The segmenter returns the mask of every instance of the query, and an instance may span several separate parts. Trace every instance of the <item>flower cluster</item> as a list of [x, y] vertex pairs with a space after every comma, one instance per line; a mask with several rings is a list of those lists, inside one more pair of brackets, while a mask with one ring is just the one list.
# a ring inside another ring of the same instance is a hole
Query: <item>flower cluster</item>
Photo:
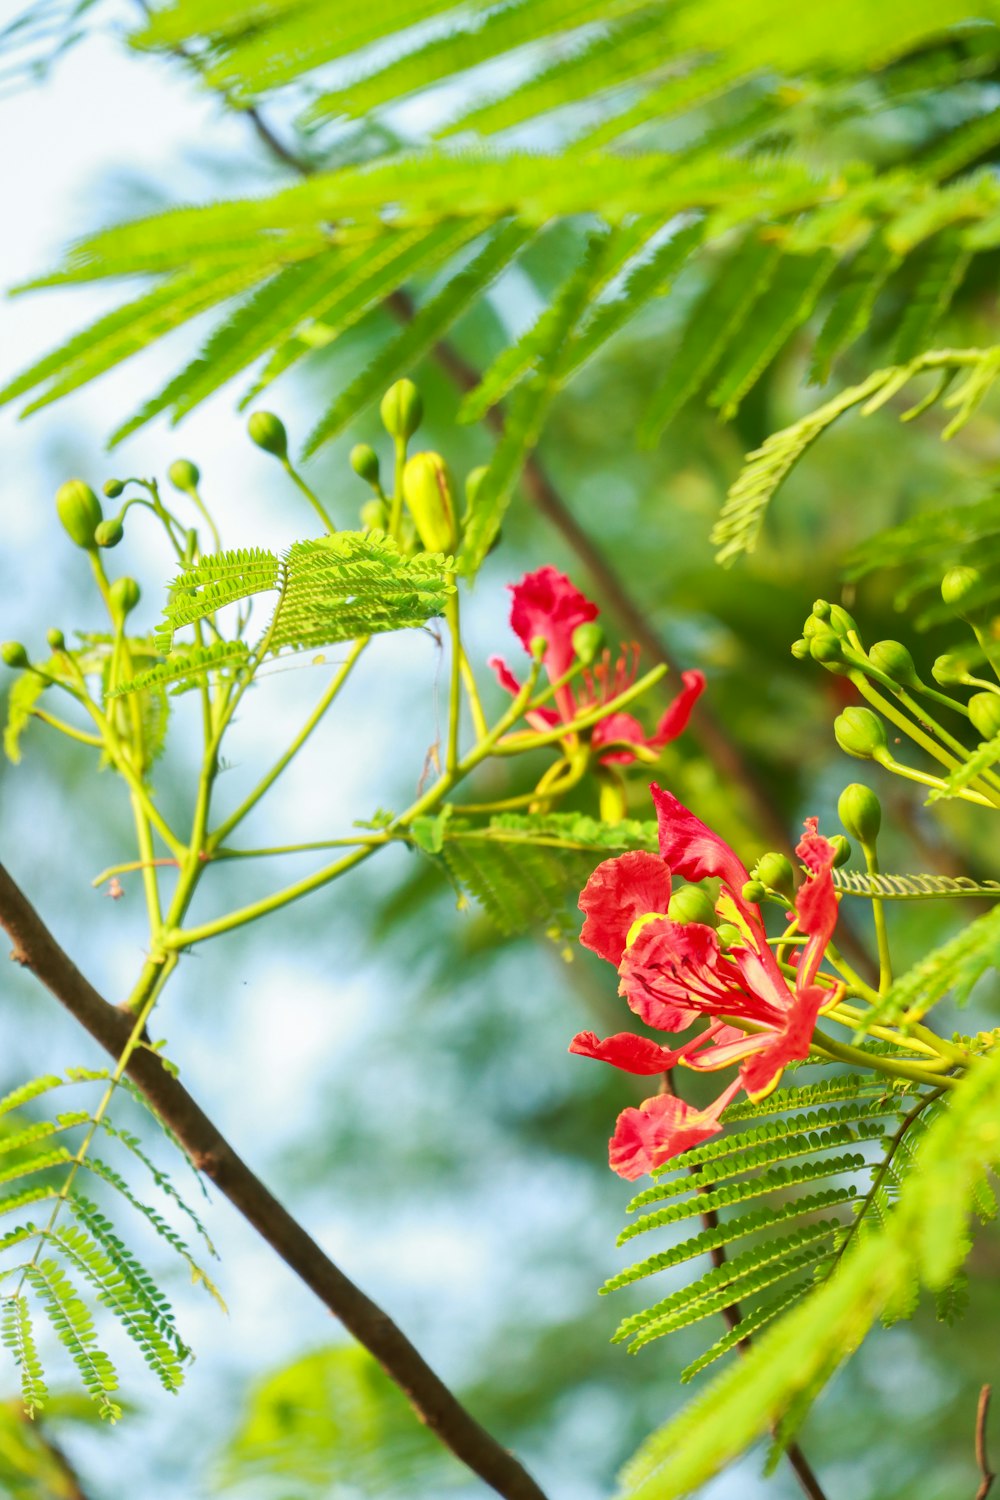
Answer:
[[[526, 716], [533, 728], [542, 731], [573, 722], [582, 715], [619, 697], [635, 680], [639, 652], [636, 646], [625, 647], [613, 665], [610, 651], [604, 650], [600, 658], [585, 666], [573, 685], [562, 681], [582, 659], [573, 638], [579, 628], [595, 621], [599, 608], [575, 588], [571, 581], [552, 566], [544, 566], [510, 587], [512, 598], [510, 624], [529, 656], [535, 640], [546, 642], [542, 662], [551, 684], [556, 684], [553, 708], [536, 708]], [[602, 764], [626, 764], [636, 760], [635, 747], [657, 752], [685, 731], [693, 706], [705, 687], [703, 674], [695, 670], [682, 673], [683, 689], [666, 710], [653, 734], [647, 737], [640, 723], [628, 713], [613, 711], [594, 726], [589, 742], [595, 751], [608, 747], [598, 758]], [[503, 658], [495, 656], [488, 661], [502, 687], [516, 696], [521, 686]]]
[[[831, 873], [836, 850], [810, 818], [796, 852], [806, 869], [787, 934], [804, 936], [789, 978], [770, 947], [759, 907], [743, 897], [749, 874], [731, 848], [668, 792], [653, 785], [661, 854], [635, 850], [600, 864], [579, 899], [586, 918], [580, 941], [618, 968], [621, 994], [638, 1017], [657, 1030], [677, 1034], [706, 1019], [708, 1025], [674, 1048], [628, 1032], [601, 1040], [591, 1031], [575, 1036], [569, 1050], [636, 1074], [664, 1073], [677, 1064], [702, 1071], [739, 1064], [738, 1075], [709, 1107], [700, 1110], [667, 1093], [660, 1093], [620, 1114], [608, 1153], [611, 1167], [624, 1178], [635, 1179], [721, 1130], [720, 1114], [741, 1087], [755, 1100], [772, 1091], [787, 1063], [807, 1056], [819, 1011], [835, 1004], [842, 990], [835, 981], [819, 982], [819, 968], [837, 920], [837, 901]], [[673, 897], [672, 875], [692, 884], [712, 877], [721, 883], [714, 909], [703, 901], [705, 920], [680, 921], [667, 914]]]

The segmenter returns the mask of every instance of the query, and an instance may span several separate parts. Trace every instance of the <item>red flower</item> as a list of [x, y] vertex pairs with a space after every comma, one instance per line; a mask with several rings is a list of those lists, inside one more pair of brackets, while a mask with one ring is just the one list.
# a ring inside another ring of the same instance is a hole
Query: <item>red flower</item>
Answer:
[[[651, 1073], [658, 1058], [664, 1069], [677, 1063], [702, 1071], [740, 1064], [739, 1076], [709, 1109], [698, 1111], [669, 1096], [659, 1096], [620, 1116], [610, 1150], [611, 1166], [623, 1176], [635, 1178], [719, 1130], [718, 1116], [740, 1086], [754, 1099], [771, 1092], [789, 1061], [807, 1058], [818, 1013], [836, 999], [837, 990], [817, 983], [818, 970], [837, 919], [837, 900], [832, 881], [833, 846], [817, 832], [817, 819], [809, 819], [797, 852], [808, 872], [795, 901], [795, 923], [807, 939], [790, 983], [770, 949], [760, 909], [742, 898], [748, 872], [731, 848], [672, 795], [654, 786], [661, 856], [636, 851], [605, 862], [596, 869], [579, 900], [586, 917], [580, 941], [619, 967], [619, 991], [642, 1020], [660, 1031], [681, 1032], [703, 1017], [711, 1022], [704, 1031], [672, 1050], [640, 1037], [632, 1047], [621, 1034], [602, 1043], [590, 1032], [575, 1038], [570, 1050], [607, 1061], [632, 1073]], [[688, 883], [716, 877], [722, 884], [716, 912], [741, 933], [741, 940], [723, 952], [714, 928], [698, 923], [678, 923], [666, 916], [672, 873]]]
[[[546, 565], [509, 587], [512, 597], [510, 624], [529, 655], [532, 641], [540, 637], [546, 641], [542, 662], [551, 683], [557, 681], [569, 671], [577, 658], [572, 637], [578, 626], [594, 621], [599, 612], [597, 606], [580, 593], [566, 576]], [[659, 751], [685, 730], [693, 707], [704, 687], [703, 673], [688, 670], [682, 674], [683, 689], [664, 713], [654, 733], [648, 737], [635, 717], [623, 712], [611, 713], [592, 729], [591, 746], [616, 745], [599, 757], [602, 763], [631, 763], [636, 757], [627, 744]], [[610, 652], [605, 651], [599, 661], [582, 671], [576, 691], [567, 683], [555, 690], [555, 708], [536, 709], [525, 717], [538, 730], [550, 729], [618, 697], [635, 681], [639, 650], [634, 646], [625, 647], [612, 667]], [[504, 660], [496, 655], [488, 660], [502, 686], [514, 696], [521, 686]]]

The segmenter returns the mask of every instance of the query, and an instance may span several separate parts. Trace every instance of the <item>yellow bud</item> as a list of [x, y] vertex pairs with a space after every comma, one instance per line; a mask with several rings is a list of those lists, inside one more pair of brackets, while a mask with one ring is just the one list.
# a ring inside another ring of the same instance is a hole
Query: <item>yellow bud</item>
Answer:
[[432, 452], [422, 452], [412, 456], [404, 467], [402, 485], [403, 497], [413, 519], [422, 544], [427, 551], [452, 553], [457, 545], [457, 532], [453, 494], [447, 465], [440, 455]]

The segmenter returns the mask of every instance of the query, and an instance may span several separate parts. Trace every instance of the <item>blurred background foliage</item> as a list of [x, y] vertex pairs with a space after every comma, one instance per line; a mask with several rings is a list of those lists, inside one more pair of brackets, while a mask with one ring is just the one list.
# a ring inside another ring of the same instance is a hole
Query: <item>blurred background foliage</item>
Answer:
[[[625, 1308], [595, 1290], [623, 1261], [613, 1245], [627, 1191], [606, 1169], [605, 1141], [631, 1081], [566, 1057], [568, 1039], [583, 1026], [615, 1028], [614, 987], [583, 952], [569, 962], [543, 937], [502, 941], [420, 857], [398, 849], [329, 892], [203, 951], [180, 977], [159, 1021], [189, 1087], [344, 1267], [385, 1304], [480, 1416], [526, 1459], [554, 1500], [598, 1500], [638, 1441], [681, 1401], [676, 1377], [691, 1352], [682, 1334], [632, 1359], [607, 1341]], [[728, 425], [699, 403], [688, 404], [655, 451], [636, 447], [635, 431], [715, 262], [707, 260], [669, 300], [652, 302], [554, 400], [538, 449], [552, 484], [679, 664], [707, 672], [711, 710], [747, 774], [734, 778], [691, 732], [666, 752], [659, 776], [751, 860], [814, 813], [832, 831], [838, 792], [859, 770], [835, 749], [830, 724], [843, 701], [840, 681], [788, 653], [816, 596], [847, 603], [868, 642], [903, 635], [921, 670], [962, 637], [954, 624], [915, 634], [896, 608], [902, 573], [879, 566], [849, 582], [851, 556], [866, 539], [923, 511], [982, 500], [995, 484], [1000, 428], [988, 401], [949, 446], [934, 415], [902, 427], [895, 408], [846, 420], [805, 457], [773, 507], [758, 551], [729, 572], [715, 566], [708, 534], [744, 453], [822, 399], [807, 383], [819, 312], [791, 334]], [[264, 1500], [480, 1494], [416, 1429], [406, 1406], [223, 1207], [213, 1213], [231, 1322], [201, 1308], [182, 1284], [170, 1288], [199, 1356], [184, 1391], [169, 1406], [136, 1377], [140, 1406], [114, 1434], [95, 1431], [70, 1399], [29, 1430], [11, 1403], [0, 1408], [0, 1488], [15, 1497], [207, 1496], [219, 1491]], [[15, 124], [38, 88], [52, 116], [81, 106], [74, 69], [86, 69], [86, 90], [122, 89], [114, 155], [104, 145], [60, 219], [59, 238], [182, 200], [257, 193], [288, 175], [247, 119], [203, 98], [181, 60], [128, 51], [129, 5], [35, 5], [31, 25], [0, 32], [7, 66], [5, 120]], [[94, 619], [87, 579], [57, 535], [47, 496], [66, 475], [161, 471], [179, 451], [199, 462], [230, 546], [291, 540], [303, 519], [280, 475], [246, 444], [230, 392], [214, 397], [177, 437], [154, 424], [107, 460], [101, 444], [135, 407], [136, 376], [114, 373], [76, 417], [72, 402], [3, 435], [2, 635], [28, 639]], [[985, 1237], [971, 1260], [970, 1311], [955, 1331], [938, 1327], [930, 1313], [872, 1339], [809, 1418], [802, 1441], [832, 1500], [942, 1500], [975, 1490], [972, 1433], [977, 1388], [997, 1376], [998, 1248]], [[34, 733], [21, 766], [0, 768], [0, 835], [5, 859], [94, 982], [116, 996], [140, 957], [138, 902], [105, 903], [88, 882], [130, 842], [126, 814], [111, 780], [84, 775], [81, 758]], [[254, 827], [260, 842], [314, 836], [408, 796], [436, 730], [439, 654], [430, 638], [378, 643], [371, 667]], [[1000, 68], [978, 16], [870, 73], [849, 57], [821, 91], [810, 73], [794, 150], [883, 170], [908, 162], [970, 118], [993, 118]], [[456, 349], [481, 372], [539, 314], [582, 258], [593, 221], [577, 217], [547, 227], [498, 286], [466, 307], [452, 330]], [[602, 585], [532, 502], [519, 490], [468, 612], [472, 656], [512, 651], [503, 584], [546, 561], [564, 568], [607, 609]], [[886, 809], [885, 869], [997, 875], [990, 828], [954, 803], [934, 808], [871, 768]], [[298, 443], [396, 332], [390, 313], [376, 309], [288, 376], [273, 400]], [[0, 1089], [48, 1067], [95, 1058], [25, 975], [5, 974]], [[429, 135], [438, 117], [410, 106], [329, 138], [313, 127], [299, 140], [293, 124], [318, 89], [311, 78], [265, 103], [276, 131], [314, 162], [340, 149], [353, 161]], [[459, 474], [490, 458], [494, 439], [480, 426], [455, 424], [462, 394], [431, 356], [409, 370], [426, 396], [425, 445], [445, 450]], [[315, 692], [307, 669], [277, 672], [244, 713], [234, 786], [300, 716]], [[935, 343], [996, 341], [996, 253], [984, 246], [942, 307]], [[901, 265], [843, 360], [841, 384], [886, 361], [923, 276], [917, 259]], [[380, 437], [370, 409], [310, 462], [309, 477], [345, 525], [366, 497], [345, 461], [351, 443]], [[753, 83], [712, 96], [683, 128], [649, 119], [644, 140], [674, 150], [741, 124]], [[910, 961], [969, 918], [967, 902], [893, 907], [899, 961]], [[128, 125], [153, 72], [156, 110], [176, 109], [180, 127], [163, 155], [129, 155]], [[887, 80], [930, 55], [968, 62], [967, 75], [884, 106]], [[79, 323], [72, 295], [41, 337], [23, 319], [3, 360], [5, 380]], [[798, 1493], [789, 1473], [761, 1482], [757, 1454], [711, 1486], [712, 1500]], [[196, 354], [199, 324], [141, 356], [144, 392]], [[168, 564], [136, 530], [128, 565], [142, 580], [151, 621]], [[506, 86], [505, 62], [487, 59], [487, 74], [449, 82], [451, 111]], [[176, 744], [162, 766], [163, 800], [184, 796], [183, 706]], [[545, 115], [521, 126], [520, 144], [552, 151], [566, 138]], [[225, 868], [227, 905], [261, 891], [261, 870]], [[982, 986], [962, 1027], [996, 1024], [996, 989]], [[22, 181], [9, 236], [29, 235], [33, 198]], [[532, 53], [535, 70], [574, 56], [559, 36]], [[987, 131], [972, 165], [995, 178], [995, 152]], [[632, 779], [632, 815], [650, 815], [643, 777]], [[205, 60], [224, 69], [229, 44], [209, 43]], [[421, 302], [439, 286], [426, 277], [410, 288]], [[763, 828], [751, 778], [772, 812]], [[524, 789], [497, 776], [491, 795]], [[54, 246], [32, 248], [36, 272]], [[609, 636], [630, 634], [608, 613]], [[20, 258], [3, 281], [27, 277]]]

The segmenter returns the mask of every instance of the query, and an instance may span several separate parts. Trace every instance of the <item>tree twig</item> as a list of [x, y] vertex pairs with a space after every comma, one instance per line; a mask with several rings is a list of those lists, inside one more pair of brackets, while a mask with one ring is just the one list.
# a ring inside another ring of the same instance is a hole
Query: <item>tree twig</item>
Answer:
[[992, 1488], [996, 1475], [990, 1467], [987, 1455], [987, 1425], [991, 1394], [991, 1385], [985, 1383], [980, 1390], [977, 1406], [975, 1433], [975, 1457], [982, 1477], [974, 1500], [985, 1500]]
[[[377, 1361], [407, 1397], [418, 1417], [457, 1458], [507, 1500], [545, 1500], [544, 1493], [516, 1458], [479, 1424], [435, 1373], [392, 1319], [341, 1271], [244, 1162], [199, 1105], [153, 1051], [143, 1048], [135, 1052], [126, 1069], [161, 1119], [176, 1134], [197, 1167], [213, 1180], [243, 1217]], [[102, 997], [78, 970], [4, 867], [0, 864], [0, 923], [13, 942], [12, 959], [31, 971], [109, 1054], [120, 1057], [131, 1028], [131, 1019]]]

